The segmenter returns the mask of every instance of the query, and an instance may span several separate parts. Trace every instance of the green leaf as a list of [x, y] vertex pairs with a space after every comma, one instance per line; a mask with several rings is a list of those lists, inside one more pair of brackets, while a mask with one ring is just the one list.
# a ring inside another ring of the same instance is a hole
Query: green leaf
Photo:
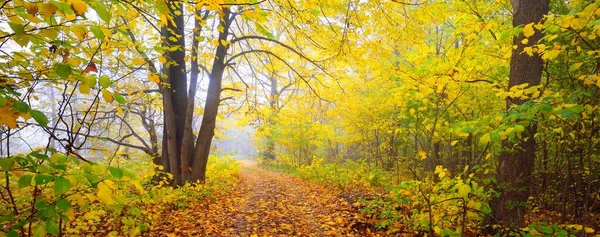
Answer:
[[24, 102], [20, 101], [18, 101], [12, 106], [20, 112], [25, 113], [29, 112], [30, 110], [30, 108], [28, 104]]
[[5, 98], [2, 96], [0, 96], [0, 107], [4, 107], [5, 106], [7, 101], [6, 98]]
[[96, 38], [101, 39], [99, 40], [103, 41], [105, 36], [103, 32], [100, 27], [96, 26], [97, 25], [94, 25], [90, 26], [90, 29]]
[[584, 109], [584, 107], [582, 105], [578, 104], [574, 106], [569, 108], [569, 110], [576, 114], [577, 114], [581, 113]]
[[65, 15], [70, 14], [75, 14], [70, 5], [66, 3], [57, 1], [52, 1], [52, 4], [56, 6], [59, 11], [64, 13]]
[[49, 218], [53, 218], [58, 216], [54, 205], [49, 205], [43, 210], [42, 215], [44, 217]]
[[551, 112], [553, 108], [552, 107], [551, 105], [544, 103], [539, 105], [540, 109], [546, 112]]
[[56, 205], [59, 209], [63, 211], [67, 211], [71, 206], [70, 202], [63, 198], [56, 200]]
[[122, 178], [123, 176], [123, 172], [120, 168], [112, 167], [108, 167], [108, 169], [112, 176], [118, 179]]
[[84, 173], [84, 175], [90, 184], [94, 186], [95, 185], [101, 180], [95, 175], [91, 173]]
[[0, 158], [0, 168], [2, 168], [2, 170], [7, 171], [11, 169], [14, 165], [14, 159], [12, 158]]
[[47, 232], [46, 233], [46, 229], [45, 225], [38, 225], [35, 230], [33, 236], [36, 237], [45, 237]]
[[541, 226], [540, 230], [542, 233], [551, 234], [555, 231], [550, 227], [546, 226]]
[[9, 215], [0, 216], [0, 223], [2, 223], [8, 221], [14, 221], [15, 219], [14, 215], [12, 214], [7, 214]]
[[46, 184], [52, 181], [55, 177], [51, 175], [41, 174], [37, 174], [34, 179], [36, 184], [37, 185], [41, 185]]
[[23, 188], [27, 187], [31, 185], [31, 180], [32, 182], [33, 176], [31, 175], [24, 175], [20, 177], [18, 183], [19, 188]]
[[83, 82], [91, 88], [95, 86], [96, 86], [97, 82], [97, 80], [95, 76], [92, 76], [82, 79]]
[[130, 171], [126, 169], [121, 169], [121, 172], [122, 170], [124, 176], [127, 177], [132, 178], [130, 179], [135, 179], [136, 177], [136, 175]]
[[102, 89], [108, 88], [110, 86], [111, 82], [109, 77], [105, 75], [104, 75], [99, 78], [99, 83]]
[[34, 208], [37, 210], [43, 210], [47, 205], [46, 201], [42, 200], [38, 200], [34, 205]]
[[47, 126], [49, 122], [49, 120], [45, 115], [45, 114], [37, 110], [31, 110], [30, 113], [32, 117], [38, 124], [44, 127], [48, 127]]
[[112, 16], [111, 15], [107, 9], [105, 4], [101, 2], [94, 2], [89, 4], [91, 5], [91, 6], [96, 12], [101, 19], [107, 23], [110, 22]]
[[61, 195], [69, 191], [71, 187], [71, 184], [69, 180], [63, 177], [57, 177], [54, 183], [54, 190], [57, 195]]
[[43, 160], [47, 160], [50, 158], [45, 154], [43, 154], [36, 151], [32, 152], [28, 155]]
[[72, 70], [71, 66], [67, 64], [57, 63], [56, 65], [55, 63], [54, 69], [58, 76], [59, 76], [66, 79], [72, 72]]
[[271, 32], [270, 32], [260, 24], [256, 23], [255, 26], [256, 24], [257, 29], [262, 35], [267, 37], [273, 39], [274, 37]]
[[24, 26], [22, 24], [10, 22], [8, 23], [10, 27], [15, 33], [16, 34], [23, 34], [24, 32]]
[[116, 92], [114, 92], [113, 95], [114, 99], [120, 104], [126, 104], [126, 102], [125, 98]]
[[565, 230], [561, 230], [559, 231], [555, 234], [556, 236], [557, 237], [564, 237], [568, 236], [568, 232]]
[[51, 219], [46, 222], [46, 229], [49, 234], [54, 235], [58, 235], [60, 231], [58, 224], [53, 220]]
[[9, 237], [19, 237], [19, 235], [17, 231], [13, 230], [12, 230], [8, 232], [6, 236]]

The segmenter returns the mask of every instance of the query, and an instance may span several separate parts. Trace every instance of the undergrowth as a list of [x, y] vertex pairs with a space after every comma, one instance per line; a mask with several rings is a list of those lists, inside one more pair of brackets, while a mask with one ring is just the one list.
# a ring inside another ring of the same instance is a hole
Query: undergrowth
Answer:
[[345, 161], [344, 163], [323, 163], [323, 159], [313, 158], [312, 164], [295, 166], [276, 161], [259, 159], [259, 163], [266, 168], [287, 173], [304, 179], [313, 181], [348, 192], [362, 192], [363, 196], [355, 200], [349, 200], [362, 214], [360, 220], [370, 224], [378, 229], [383, 230], [392, 235], [463, 236], [482, 235], [485, 227], [491, 227], [497, 236], [574, 236], [579, 233], [594, 233], [594, 228], [583, 228], [579, 225], [560, 225], [543, 222], [530, 223], [526, 228], [516, 228], [498, 225], [490, 225], [485, 221], [491, 213], [490, 201], [499, 194], [494, 191], [495, 180], [489, 173], [490, 167], [466, 167], [461, 173], [451, 174], [449, 170], [441, 166], [436, 167], [434, 177], [429, 177], [423, 180], [407, 180], [396, 183], [392, 181], [393, 174], [364, 162]]
[[[116, 159], [87, 162], [49, 149], [49, 152], [39, 151], [14, 156], [0, 160], [2, 187], [0, 193], [2, 197], [0, 208], [0, 236], [9, 236], [84, 235], [100, 234], [107, 236], [134, 236], [153, 229], [155, 221], [162, 213], [189, 206], [216, 192], [228, 192], [238, 180], [239, 163], [228, 157], [220, 157], [212, 156], [207, 169], [207, 179], [205, 184], [187, 184], [182, 187], [176, 188], [169, 186], [169, 175], [160, 172], [161, 168], [153, 165], [150, 157], [140, 155], [130, 159]], [[153, 179], [158, 172], [162, 180]]]

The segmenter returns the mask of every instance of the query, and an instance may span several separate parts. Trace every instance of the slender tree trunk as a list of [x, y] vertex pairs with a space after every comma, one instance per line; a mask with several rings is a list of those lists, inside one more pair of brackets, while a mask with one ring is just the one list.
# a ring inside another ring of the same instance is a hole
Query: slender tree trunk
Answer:
[[183, 3], [175, 1], [167, 1], [166, 3], [173, 18], [173, 22], [169, 21], [168, 25], [164, 26], [161, 30], [161, 35], [163, 39], [163, 47], [168, 48], [175, 46], [182, 48], [174, 50], [168, 50], [165, 55], [171, 63], [163, 67], [163, 73], [167, 76], [165, 79], [169, 86], [162, 86], [163, 104], [165, 117], [163, 145], [163, 157], [168, 163], [168, 170], [173, 176], [175, 184], [179, 185], [183, 183], [181, 175], [181, 158], [180, 153], [183, 141], [184, 127], [186, 116], [181, 116], [186, 114], [188, 96], [187, 95], [187, 77], [186, 73], [184, 25], [183, 10]]
[[193, 122], [195, 99], [196, 91], [198, 83], [198, 77], [200, 73], [198, 62], [198, 50], [199, 44], [198, 37], [201, 31], [201, 22], [208, 16], [208, 12], [199, 20], [201, 12], [197, 11], [195, 14], [195, 21], [192, 40], [191, 65], [190, 74], [190, 85], [188, 95], [189, 100], [187, 106], [185, 117], [184, 130], [181, 153], [182, 175], [182, 181], [190, 181], [192, 170], [192, 166], [194, 161], [193, 157], [194, 145], [194, 136], [192, 132], [193, 128]]
[[[207, 95], [207, 99], [205, 103], [204, 112], [200, 130], [196, 142], [196, 146], [194, 150], [194, 162], [190, 179], [190, 181], [199, 181], [203, 182], [205, 179], [206, 168], [210, 151], [212, 138], [213, 138], [220, 101], [222, 79], [225, 68], [225, 58], [228, 49], [228, 45], [224, 45], [220, 43], [217, 49], [211, 72]], [[230, 11], [228, 8], [224, 8], [220, 24], [223, 26], [223, 31], [220, 32], [218, 42], [226, 42], [230, 26]]]
[[[514, 226], [524, 226], [524, 218], [525, 206], [529, 193], [527, 182], [530, 180], [534, 164], [536, 143], [534, 138], [537, 128], [537, 126], [533, 120], [530, 125], [526, 127], [523, 138], [519, 140], [517, 145], [514, 149], [512, 144], [507, 141], [503, 142], [499, 163], [497, 169], [497, 180], [501, 194], [499, 198], [495, 200], [492, 206], [494, 212], [495, 220], [503, 224]], [[527, 83], [531, 86], [539, 85], [543, 67], [543, 63], [539, 55], [530, 56], [524, 53], [522, 53], [524, 46], [521, 42], [524, 38], [523, 33], [513, 39], [513, 44], [518, 46], [512, 53], [510, 68], [509, 88], [522, 84]], [[517, 26], [542, 21], [544, 14], [548, 13], [549, 5], [549, 0], [511, 0], [514, 13], [513, 22], [513, 26]], [[542, 36], [541, 32], [537, 31], [529, 39], [529, 45], [535, 45]], [[514, 104], [518, 105], [523, 104], [526, 100], [514, 99], [507, 99], [507, 108]]]

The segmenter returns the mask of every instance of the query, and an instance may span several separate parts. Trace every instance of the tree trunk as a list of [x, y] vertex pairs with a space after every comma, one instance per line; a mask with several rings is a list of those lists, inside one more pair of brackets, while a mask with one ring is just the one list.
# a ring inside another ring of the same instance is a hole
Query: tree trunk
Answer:
[[174, 50], [169, 49], [165, 55], [171, 64], [163, 66], [163, 72], [166, 76], [165, 80], [169, 86], [162, 86], [163, 104], [165, 119], [163, 139], [163, 160], [169, 164], [164, 168], [172, 174], [175, 184], [179, 185], [183, 183], [181, 175], [181, 161], [180, 152], [182, 147], [184, 130], [185, 118], [188, 97], [187, 94], [187, 82], [185, 52], [183, 49], [185, 46], [184, 27], [183, 6], [182, 2], [167, 1], [166, 3], [173, 18], [173, 23], [169, 22], [167, 25], [162, 27], [161, 32], [163, 39], [163, 47], [167, 48], [175, 46], [182, 48]]
[[[524, 227], [524, 220], [525, 204], [529, 195], [528, 185], [527, 183], [531, 177], [535, 158], [535, 149], [536, 143], [534, 138], [537, 128], [537, 126], [533, 120], [526, 128], [522, 138], [518, 142], [516, 148], [508, 141], [504, 141], [502, 145], [502, 150], [497, 170], [497, 180], [501, 196], [492, 203], [493, 210], [496, 221], [506, 225]], [[525, 37], [521, 34], [513, 39], [513, 45], [519, 45], [512, 51], [510, 70], [509, 88], [522, 84], [527, 83], [531, 86], [539, 85], [543, 67], [543, 63], [539, 55], [536, 54], [532, 56], [522, 53], [524, 46], [521, 42]], [[514, 13], [513, 22], [513, 26], [517, 26], [527, 24], [533, 22], [540, 22], [548, 11], [549, 7], [549, 0], [511, 0]], [[535, 45], [542, 36], [541, 32], [537, 31], [529, 39], [529, 45]], [[508, 98], [507, 101], [507, 109], [514, 104], [518, 105], [523, 104], [526, 100]]]
[[[215, 58], [213, 62], [204, 110], [204, 113], [199, 134], [196, 141], [196, 146], [193, 153], [194, 161], [190, 181], [199, 181], [203, 182], [205, 179], [206, 168], [210, 151], [212, 138], [213, 138], [220, 101], [222, 79], [225, 68], [225, 58], [228, 49], [228, 45], [219, 44], [217, 48]], [[218, 42], [226, 42], [230, 26], [230, 9], [224, 8], [220, 24], [223, 26], [223, 30], [219, 34]]]

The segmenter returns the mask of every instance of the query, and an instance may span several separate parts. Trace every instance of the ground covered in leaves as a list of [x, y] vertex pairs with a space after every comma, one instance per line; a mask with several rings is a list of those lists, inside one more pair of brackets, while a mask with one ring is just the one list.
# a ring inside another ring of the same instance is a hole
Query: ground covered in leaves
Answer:
[[192, 208], [165, 213], [157, 228], [153, 228], [149, 236], [320, 236], [373, 236], [377, 235], [372, 228], [359, 221], [360, 213], [339, 192], [318, 184], [306, 181], [284, 174], [263, 169], [251, 164], [245, 164], [240, 171], [240, 180], [233, 192], [214, 196], [209, 199], [197, 202]]

